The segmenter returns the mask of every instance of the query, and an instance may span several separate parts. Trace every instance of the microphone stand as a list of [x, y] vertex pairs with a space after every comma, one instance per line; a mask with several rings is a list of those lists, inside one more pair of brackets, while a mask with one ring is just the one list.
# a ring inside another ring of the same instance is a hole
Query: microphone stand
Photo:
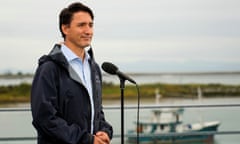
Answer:
[[125, 79], [120, 77], [118, 78], [120, 78], [120, 82], [121, 96], [121, 144], [124, 144], [124, 93], [125, 83]]

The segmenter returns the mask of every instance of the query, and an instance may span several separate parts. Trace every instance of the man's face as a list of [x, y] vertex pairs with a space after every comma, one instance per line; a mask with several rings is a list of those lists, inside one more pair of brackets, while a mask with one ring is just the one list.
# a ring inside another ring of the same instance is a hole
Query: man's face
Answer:
[[71, 44], [80, 48], [84, 48], [90, 45], [92, 39], [93, 33], [93, 21], [89, 13], [80, 11], [82, 12], [78, 12], [73, 15], [70, 25], [65, 25], [62, 27], [65, 34], [66, 35], [65, 40], [66, 41], [70, 42]]

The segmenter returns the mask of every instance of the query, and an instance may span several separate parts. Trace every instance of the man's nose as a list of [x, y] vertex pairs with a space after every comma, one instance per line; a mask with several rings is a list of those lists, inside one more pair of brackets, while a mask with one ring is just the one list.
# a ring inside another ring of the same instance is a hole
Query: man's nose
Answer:
[[92, 26], [88, 26], [88, 24], [85, 28], [85, 33], [92, 34], [93, 33], [93, 29]]

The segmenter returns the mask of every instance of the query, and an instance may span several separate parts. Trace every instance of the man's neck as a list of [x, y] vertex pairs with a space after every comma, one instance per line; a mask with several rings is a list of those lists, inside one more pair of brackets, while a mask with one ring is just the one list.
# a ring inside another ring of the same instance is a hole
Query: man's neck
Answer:
[[85, 49], [80, 47], [76, 47], [78, 46], [71, 44], [73, 43], [64, 42], [64, 43], [70, 50], [71, 48], [71, 52], [72, 51], [83, 61], [84, 61], [85, 55]]

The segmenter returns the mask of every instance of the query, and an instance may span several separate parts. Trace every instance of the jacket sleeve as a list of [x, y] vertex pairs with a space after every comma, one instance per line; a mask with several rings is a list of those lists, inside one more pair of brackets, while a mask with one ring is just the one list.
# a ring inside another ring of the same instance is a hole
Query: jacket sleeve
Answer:
[[32, 84], [31, 95], [31, 107], [33, 119], [33, 124], [36, 129], [38, 134], [50, 141], [55, 141], [62, 142], [70, 144], [75, 144], [79, 143], [84, 144], [89, 144], [93, 143], [93, 136], [85, 130], [81, 129], [80, 125], [72, 124], [68, 124], [60, 115], [58, 111], [59, 107], [58, 106], [58, 70], [53, 62], [46, 62], [38, 67]]
[[101, 131], [103, 131], [107, 133], [110, 139], [112, 139], [113, 134], [113, 130], [111, 125], [105, 120], [104, 112], [102, 110], [101, 112], [101, 116], [100, 127]]

